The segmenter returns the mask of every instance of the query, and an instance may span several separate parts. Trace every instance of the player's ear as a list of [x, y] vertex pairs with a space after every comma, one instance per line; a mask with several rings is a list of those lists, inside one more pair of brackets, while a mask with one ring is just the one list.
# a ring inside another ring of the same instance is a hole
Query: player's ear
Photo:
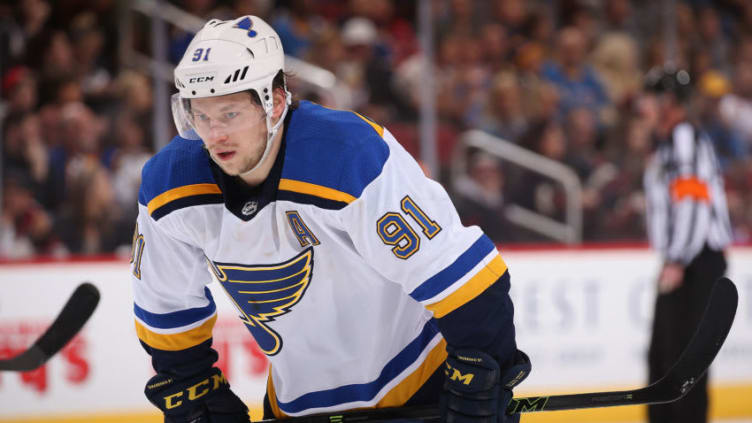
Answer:
[[284, 110], [285, 105], [286, 101], [286, 94], [282, 88], [275, 88], [273, 91], [273, 99], [274, 105], [272, 111], [272, 121], [276, 123], [276, 122], [280, 117]]

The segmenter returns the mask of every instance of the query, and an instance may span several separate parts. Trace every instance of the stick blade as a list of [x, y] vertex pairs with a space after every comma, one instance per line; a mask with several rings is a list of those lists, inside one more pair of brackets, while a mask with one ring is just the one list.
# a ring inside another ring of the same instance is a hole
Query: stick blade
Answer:
[[88, 281], [79, 285], [69, 299], [58, 316], [44, 334], [35, 342], [33, 346], [19, 356], [6, 360], [0, 360], [0, 370], [25, 371], [35, 370], [61, 349], [76, 335], [93, 313], [100, 299], [100, 294], [97, 288]]
[[699, 325], [695, 333], [677, 362], [662, 379], [651, 386], [655, 390], [654, 394], [659, 394], [660, 400], [653, 403], [660, 403], [676, 401], [688, 393], [693, 386], [706, 372], [720, 350], [733, 324], [738, 304], [738, 292], [736, 287], [730, 279], [722, 277], [715, 284], [712, 290], [709, 301]]

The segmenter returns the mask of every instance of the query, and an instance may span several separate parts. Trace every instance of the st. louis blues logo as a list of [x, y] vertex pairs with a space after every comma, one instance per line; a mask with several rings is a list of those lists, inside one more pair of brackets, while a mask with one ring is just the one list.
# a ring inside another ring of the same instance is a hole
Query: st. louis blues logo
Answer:
[[279, 334], [268, 325], [278, 317], [288, 313], [294, 305], [300, 301], [309, 285], [312, 276], [313, 262], [313, 248], [308, 248], [297, 256], [283, 263], [278, 264], [253, 266], [212, 262], [210, 265], [216, 276], [240, 312], [240, 317], [254, 337], [261, 350], [268, 355], [275, 355], [281, 350], [283, 342]]
[[255, 30], [251, 29], [253, 25], [253, 21], [250, 18], [246, 17], [245, 18], [235, 24], [234, 27], [237, 28], [242, 29], [247, 31], [248, 38], [249, 37], [254, 37], [258, 34]]

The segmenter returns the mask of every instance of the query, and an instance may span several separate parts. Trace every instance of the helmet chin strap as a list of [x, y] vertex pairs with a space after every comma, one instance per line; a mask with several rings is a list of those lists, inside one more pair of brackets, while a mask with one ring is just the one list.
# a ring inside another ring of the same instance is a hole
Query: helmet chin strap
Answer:
[[287, 91], [286, 92], [285, 106], [276, 124], [272, 126], [271, 123], [271, 113], [266, 113], [267, 140], [264, 152], [256, 165], [249, 170], [240, 174], [239, 176], [245, 176], [250, 174], [260, 167], [264, 162], [268, 156], [270, 151], [273, 139], [284, 122], [287, 113], [292, 100], [291, 99], [291, 93]]

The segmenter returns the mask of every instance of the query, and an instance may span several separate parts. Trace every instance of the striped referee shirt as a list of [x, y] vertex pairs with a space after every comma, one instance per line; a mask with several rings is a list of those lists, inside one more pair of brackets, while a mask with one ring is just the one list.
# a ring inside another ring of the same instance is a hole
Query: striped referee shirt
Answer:
[[721, 251], [732, 241], [732, 236], [725, 195], [723, 179], [711, 142], [706, 134], [696, 130], [690, 123], [682, 122], [674, 128], [668, 140], [660, 144], [645, 171], [644, 180], [647, 204], [647, 219], [648, 233], [652, 247], [661, 252], [665, 261], [688, 264], [700, 253], [705, 245], [714, 250]]

